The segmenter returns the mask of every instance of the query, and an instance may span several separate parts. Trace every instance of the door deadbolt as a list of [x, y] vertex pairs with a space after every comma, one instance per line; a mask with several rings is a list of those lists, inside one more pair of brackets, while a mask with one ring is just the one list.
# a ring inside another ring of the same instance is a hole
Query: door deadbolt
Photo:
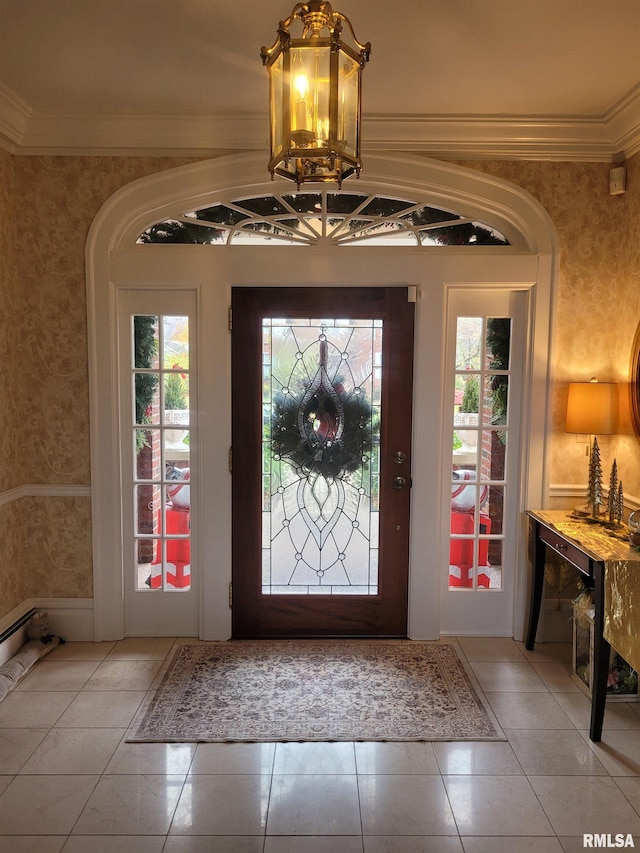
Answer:
[[396, 463], [401, 464], [406, 461], [406, 457], [407, 458], [405, 453], [401, 451], [396, 451], [394, 454], [394, 459]]

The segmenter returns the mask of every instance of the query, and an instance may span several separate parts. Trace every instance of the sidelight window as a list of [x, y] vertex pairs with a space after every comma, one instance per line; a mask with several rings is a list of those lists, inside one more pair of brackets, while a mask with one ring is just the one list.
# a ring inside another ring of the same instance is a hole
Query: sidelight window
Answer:
[[190, 565], [191, 540], [190, 525], [191, 496], [190, 481], [189, 328], [187, 316], [153, 315], [133, 315], [131, 329], [131, 388], [134, 418], [131, 441], [135, 462], [133, 469], [134, 542], [136, 573], [135, 588], [139, 591], [163, 590], [168, 591], [189, 590], [191, 586]]
[[503, 586], [503, 518], [507, 497], [506, 462], [509, 437], [509, 397], [511, 337], [511, 319], [503, 317], [458, 317], [456, 335], [456, 360], [453, 380], [455, 384], [450, 516], [450, 544], [449, 589], [501, 590]]

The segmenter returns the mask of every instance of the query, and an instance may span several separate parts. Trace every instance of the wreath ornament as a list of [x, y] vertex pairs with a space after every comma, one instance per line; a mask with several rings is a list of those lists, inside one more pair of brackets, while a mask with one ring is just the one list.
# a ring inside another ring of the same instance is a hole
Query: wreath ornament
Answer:
[[327, 370], [328, 356], [328, 344], [322, 335], [319, 342], [319, 367], [311, 382], [296, 393], [287, 388], [275, 395], [273, 406], [271, 446], [274, 459], [287, 459], [300, 475], [321, 476], [328, 480], [333, 480], [367, 465], [372, 447], [371, 406], [361, 388], [357, 387], [348, 393], [340, 377], [330, 378]]

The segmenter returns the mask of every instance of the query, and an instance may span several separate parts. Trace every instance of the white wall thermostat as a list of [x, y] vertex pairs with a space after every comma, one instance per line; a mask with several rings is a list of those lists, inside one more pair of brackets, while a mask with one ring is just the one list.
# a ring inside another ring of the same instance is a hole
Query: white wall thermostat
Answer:
[[626, 170], [624, 166], [618, 166], [620, 167], [615, 167], [610, 170], [610, 194], [613, 195], [625, 194], [626, 184]]

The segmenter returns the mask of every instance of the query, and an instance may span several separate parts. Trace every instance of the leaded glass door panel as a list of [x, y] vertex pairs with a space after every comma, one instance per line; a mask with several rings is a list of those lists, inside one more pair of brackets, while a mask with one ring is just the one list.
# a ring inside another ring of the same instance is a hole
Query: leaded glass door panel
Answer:
[[236, 288], [233, 297], [233, 636], [406, 635], [409, 508], [413, 307], [406, 288], [267, 288]]

